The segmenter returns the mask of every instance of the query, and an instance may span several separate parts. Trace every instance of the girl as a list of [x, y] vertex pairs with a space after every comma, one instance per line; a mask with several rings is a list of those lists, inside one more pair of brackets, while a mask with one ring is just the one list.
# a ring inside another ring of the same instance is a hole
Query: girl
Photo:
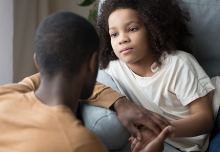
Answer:
[[138, 104], [152, 111], [159, 113], [169, 120], [174, 128], [175, 138], [168, 138], [166, 142], [183, 151], [202, 151], [206, 150], [208, 143], [208, 134], [211, 130], [214, 123], [214, 119], [210, 101], [208, 94], [215, 89], [207, 75], [190, 53], [191, 53], [191, 45], [189, 39], [192, 36], [186, 25], [189, 20], [188, 12], [181, 8], [178, 0], [107, 0], [102, 4], [101, 13], [97, 20], [96, 28], [99, 35], [101, 43], [100, 51], [100, 67], [113, 77], [122, 88], [128, 98]]

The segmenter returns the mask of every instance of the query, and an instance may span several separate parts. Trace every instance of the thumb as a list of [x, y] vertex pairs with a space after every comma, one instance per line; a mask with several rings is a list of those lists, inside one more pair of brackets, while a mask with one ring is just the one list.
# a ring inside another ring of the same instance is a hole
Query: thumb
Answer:
[[169, 134], [173, 134], [172, 133], [175, 129], [175, 128], [171, 126], [167, 126], [167, 127], [163, 129], [161, 133], [158, 135], [157, 140], [161, 141], [159, 142], [164, 142], [165, 139], [169, 136], [171, 135]]
[[135, 127], [132, 123], [129, 128], [127, 128], [133, 137], [137, 139], [139, 141], [141, 141], [141, 137], [142, 139], [141, 134], [137, 127]]

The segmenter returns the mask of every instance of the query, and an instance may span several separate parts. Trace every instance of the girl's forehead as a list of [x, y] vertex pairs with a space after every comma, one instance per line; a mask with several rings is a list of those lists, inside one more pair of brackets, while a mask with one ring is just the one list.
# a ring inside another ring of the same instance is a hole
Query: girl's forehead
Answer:
[[136, 10], [129, 8], [121, 8], [117, 9], [110, 14], [109, 17], [109, 18], [113, 16], [114, 17], [137, 17], [138, 19], [138, 14]]
[[124, 23], [132, 21], [139, 22], [140, 22], [140, 21], [137, 11], [133, 9], [128, 8], [124, 9], [120, 8], [122, 9], [117, 9], [110, 14], [108, 20], [108, 24], [109, 26], [113, 26], [115, 24], [120, 23]]

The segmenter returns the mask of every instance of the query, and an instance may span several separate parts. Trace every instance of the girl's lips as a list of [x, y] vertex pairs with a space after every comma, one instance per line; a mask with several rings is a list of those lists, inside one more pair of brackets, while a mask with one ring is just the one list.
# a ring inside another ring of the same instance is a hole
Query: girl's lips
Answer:
[[126, 54], [128, 53], [131, 52], [132, 48], [126, 48], [120, 51], [122, 52], [119, 53]]

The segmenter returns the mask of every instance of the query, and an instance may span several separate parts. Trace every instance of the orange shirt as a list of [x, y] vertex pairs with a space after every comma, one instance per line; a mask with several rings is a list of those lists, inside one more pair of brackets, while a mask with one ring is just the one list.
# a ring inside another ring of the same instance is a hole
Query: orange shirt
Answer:
[[63, 105], [55, 106], [51, 107], [44, 104], [36, 98], [34, 92], [30, 92], [26, 93], [28, 89], [24, 85], [20, 84], [13, 84], [0, 87], [0, 152], [90, 152], [108, 152], [104, 146], [98, 138], [89, 130], [82, 126], [81, 122], [77, 119], [69, 108]]
[[[105, 85], [98, 82], [96, 82], [93, 93], [90, 98], [87, 101], [83, 101], [85, 102], [92, 105], [101, 107], [105, 108], [109, 108], [116, 100], [124, 96], [124, 95], [121, 94], [117, 92], [109, 87], [105, 86]], [[22, 81], [18, 83], [23, 85], [19, 86], [19, 84], [17, 88], [14, 88], [14, 90], [23, 88], [22, 92], [23, 91], [27, 91], [25, 92], [33, 91], [37, 89], [40, 83], [40, 74], [38, 73], [34, 75], [33, 75], [22, 80]]]

